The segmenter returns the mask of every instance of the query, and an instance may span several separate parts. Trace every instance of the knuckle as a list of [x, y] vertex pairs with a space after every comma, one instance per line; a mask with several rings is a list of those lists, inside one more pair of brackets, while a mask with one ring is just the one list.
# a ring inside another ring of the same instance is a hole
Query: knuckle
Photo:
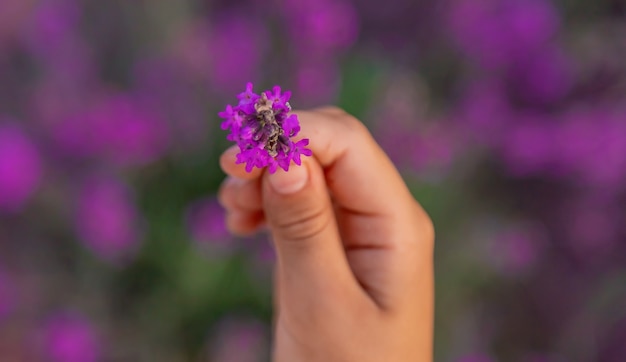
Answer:
[[252, 211], [257, 211], [262, 209], [262, 204], [260, 186], [259, 182], [252, 181], [248, 181], [242, 185], [238, 191], [235, 196], [235, 200], [237, 207], [243, 210]]
[[315, 111], [331, 120], [343, 128], [342, 133], [344, 136], [356, 139], [367, 138], [372, 138], [370, 132], [364, 123], [343, 109], [336, 106], [326, 106], [316, 109]]
[[335, 116], [342, 116], [347, 114], [347, 112], [343, 109], [334, 105], [327, 105], [317, 109], [318, 112], [324, 113], [328, 115]]
[[340, 121], [346, 129], [349, 134], [353, 134], [361, 136], [368, 135], [369, 137], [369, 131], [365, 125], [359, 120], [355, 117], [349, 114], [342, 110], [342, 114], [338, 117]]
[[234, 212], [229, 212], [226, 216], [226, 221], [225, 219], [226, 226], [229, 232], [234, 235], [240, 235], [241, 233], [241, 226], [240, 217], [236, 216]]
[[315, 208], [300, 210], [300, 212], [285, 212], [279, 220], [275, 221], [274, 225], [279, 236], [287, 241], [299, 246], [307, 247], [302, 241], [308, 240], [322, 233], [330, 224], [331, 218], [326, 209], [320, 206]]
[[[319, 298], [308, 298], [300, 301], [289, 306], [288, 323], [296, 329], [309, 331], [323, 334], [329, 337], [334, 337], [333, 334], [343, 334], [342, 328], [350, 325], [362, 323], [367, 316], [376, 315], [376, 310], [372, 308], [370, 303], [364, 303], [361, 299], [357, 299], [349, 292], [350, 288], [340, 284], [332, 288], [319, 290]], [[341, 300], [341, 304], [336, 302]], [[336, 323], [339, 321], [343, 323]]]
[[225, 186], [221, 186], [218, 192], [217, 197], [218, 203], [227, 209], [234, 209], [236, 208], [236, 204], [234, 196], [233, 190]]
[[409, 255], [419, 258], [430, 255], [434, 249], [435, 233], [434, 225], [432, 220], [422, 207], [416, 202], [414, 202], [409, 210], [404, 214], [406, 215], [401, 222], [407, 225], [411, 225], [410, 232], [399, 235], [398, 238], [405, 241], [398, 246]]
[[333, 119], [337, 122], [341, 124], [349, 131], [356, 132], [360, 132], [367, 131], [367, 129], [363, 123], [355, 117], [343, 109], [336, 106], [327, 106], [318, 109], [319, 112], [324, 114]]
[[231, 177], [227, 177], [221, 184], [217, 193], [217, 201], [225, 208], [231, 210], [237, 209], [239, 205], [237, 201], [238, 197], [237, 196], [240, 192], [242, 181]]
[[259, 224], [262, 219], [261, 215], [257, 213], [235, 211], [229, 212], [226, 216], [226, 226], [229, 232], [234, 235], [244, 237], [249, 236], [253, 234], [257, 231]]
[[422, 231], [423, 239], [429, 243], [430, 244], [434, 243], [435, 239], [435, 234], [436, 236], [434, 225], [432, 220], [426, 213], [422, 221]]
[[434, 224], [431, 218], [425, 210], [420, 206], [416, 203], [417, 212], [416, 210], [417, 219], [415, 224], [417, 229], [418, 240], [420, 244], [424, 244], [429, 248], [434, 245], [435, 237], [435, 229]]

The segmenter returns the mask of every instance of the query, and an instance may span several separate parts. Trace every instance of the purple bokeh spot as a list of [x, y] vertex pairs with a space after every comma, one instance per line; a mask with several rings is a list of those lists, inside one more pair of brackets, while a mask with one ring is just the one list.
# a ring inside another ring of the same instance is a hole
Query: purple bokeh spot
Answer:
[[24, 47], [40, 70], [38, 70], [44, 78], [55, 79], [57, 91], [68, 92], [69, 85], [89, 84], [89, 88], [93, 86], [98, 70], [97, 60], [94, 56], [94, 49], [83, 37], [79, 30], [83, 16], [81, 6], [76, 0], [59, 0], [55, 1], [42, 1], [32, 4], [33, 8], [29, 14], [29, 18], [23, 23], [19, 37]]
[[620, 188], [626, 175], [626, 112], [605, 107], [601, 109], [575, 108], [570, 112], [562, 117], [562, 125], [557, 136], [558, 158], [561, 167], [584, 182], [614, 190]]
[[603, 123], [598, 122], [602, 118], [593, 120], [596, 127], [593, 152], [587, 155], [581, 160], [584, 164], [587, 178], [594, 184], [614, 189], [622, 187], [626, 173], [626, 113], [615, 115], [608, 115]]
[[210, 254], [216, 254], [220, 255], [233, 249], [234, 245], [226, 226], [225, 221], [225, 212], [214, 198], [206, 198], [195, 201], [188, 206], [186, 214], [186, 223], [188, 231], [192, 239], [201, 249], [206, 250]]
[[214, 88], [226, 93], [235, 92], [243, 84], [258, 77], [258, 70], [267, 48], [268, 42], [266, 31], [264, 26], [256, 20], [245, 17], [241, 14], [223, 14], [214, 23], [209, 40], [212, 63], [209, 65]]
[[329, 62], [323, 62], [319, 63], [313, 62], [304, 62], [297, 65], [295, 72], [295, 80], [294, 93], [296, 96], [299, 104], [318, 105], [330, 102], [337, 96], [341, 81], [341, 75], [336, 64]]
[[554, 128], [549, 122], [532, 117], [520, 117], [515, 124], [511, 125], [506, 135], [502, 147], [502, 156], [509, 171], [516, 176], [525, 176], [538, 174], [549, 169], [553, 162], [555, 151], [555, 133]]
[[498, 146], [501, 141], [503, 133], [506, 127], [514, 118], [514, 113], [504, 91], [503, 87], [499, 82], [490, 80], [473, 83], [466, 87], [462, 94], [460, 101], [455, 112], [456, 116], [460, 123], [460, 127], [468, 132], [477, 142], [486, 146]]
[[560, 26], [560, 20], [557, 10], [547, 1], [539, 0], [523, 1], [477, 0], [457, 0], [450, 11], [449, 24], [451, 34], [460, 49], [485, 68], [501, 68], [506, 67], [544, 47], [554, 37]]
[[442, 172], [447, 171], [453, 163], [456, 153], [456, 149], [460, 142], [460, 137], [456, 137], [454, 133], [450, 128], [442, 127], [434, 127], [431, 129], [423, 132], [419, 135], [413, 135], [419, 138], [408, 144], [413, 145], [410, 156], [412, 160], [412, 169], [419, 171], [423, 171], [436, 170]]
[[357, 15], [354, 8], [348, 3], [344, 2], [330, 2], [327, 6], [319, 7], [317, 12], [312, 13], [308, 19], [308, 23], [311, 39], [318, 40], [320, 49], [326, 47], [344, 49], [352, 45], [356, 40], [358, 33]]
[[28, 23], [28, 27], [24, 29], [25, 41], [36, 55], [49, 57], [58, 52], [58, 50], [66, 47], [68, 43], [75, 39], [75, 32], [82, 15], [81, 10], [77, 3], [73, 0], [59, 0], [52, 2], [42, 2], [35, 7], [31, 15], [31, 19]]
[[131, 197], [130, 190], [118, 181], [106, 178], [93, 178], [83, 184], [79, 193], [76, 214], [76, 224], [78, 236], [83, 243], [96, 254], [103, 259], [114, 262], [122, 261], [134, 255], [139, 245], [142, 235], [139, 213]]
[[601, 196], [597, 195], [588, 199], [578, 200], [562, 213], [564, 218], [563, 223], [564, 230], [567, 230], [567, 239], [570, 243], [571, 248], [581, 257], [589, 261], [602, 260], [602, 257], [609, 254], [619, 239], [619, 226], [623, 224], [623, 216], [619, 209], [613, 202], [602, 200]]
[[42, 174], [42, 160], [35, 144], [19, 127], [11, 125], [0, 125], [0, 212], [15, 212], [20, 210], [37, 189], [40, 183]]
[[556, 143], [559, 150], [558, 155], [560, 163], [569, 170], [577, 170], [589, 157], [595, 153], [596, 134], [598, 133], [598, 128], [595, 122], [600, 116], [588, 109], [575, 109], [575, 111], [563, 116], [562, 125], [557, 135]]
[[85, 319], [76, 315], [64, 315], [54, 316], [44, 327], [44, 353], [54, 362], [95, 362], [99, 361], [100, 355], [100, 344], [96, 332], [91, 324]]
[[346, 49], [353, 45], [357, 38], [359, 33], [358, 17], [352, 4], [345, 1], [327, 1], [323, 0], [315, 1], [286, 0], [284, 8], [290, 35], [304, 58], [308, 58], [311, 54], [318, 54], [328, 52], [334, 52]]
[[573, 67], [569, 58], [561, 50], [549, 48], [543, 51], [531, 58], [521, 62], [514, 68], [516, 85], [518, 91], [524, 99], [541, 104], [550, 104], [564, 99], [570, 90], [573, 84]]
[[165, 123], [155, 114], [151, 111], [142, 107], [131, 97], [124, 95], [120, 95], [112, 97], [104, 98], [85, 112], [68, 119], [57, 127], [55, 135], [60, 148], [70, 155], [81, 157], [97, 157], [120, 166], [127, 166], [142, 165], [155, 161], [163, 155], [167, 150], [169, 143], [168, 129]]
[[[204, 53], [203, 49], [198, 50], [185, 50], [175, 59], [168, 57], [161, 57], [147, 58], [136, 61], [133, 71], [133, 94], [143, 109], [148, 109], [167, 121], [169, 138], [173, 146], [184, 151], [193, 150], [206, 145], [210, 123], [206, 121], [204, 103], [198, 100], [198, 95], [190, 84], [197, 81], [206, 82], [209, 70], [206, 64], [202, 65], [203, 69], [198, 69], [204, 55], [184, 55], [188, 52]], [[170, 152], [176, 151], [172, 148], [168, 148]], [[180, 45], [185, 47], [190, 45]], [[184, 59], [188, 57], [193, 59]]]
[[545, 240], [543, 236], [537, 229], [527, 225], [524, 227], [514, 227], [497, 234], [493, 239], [489, 252], [489, 257], [492, 264], [500, 271], [508, 275], [518, 275], [529, 271], [538, 260], [541, 254]]

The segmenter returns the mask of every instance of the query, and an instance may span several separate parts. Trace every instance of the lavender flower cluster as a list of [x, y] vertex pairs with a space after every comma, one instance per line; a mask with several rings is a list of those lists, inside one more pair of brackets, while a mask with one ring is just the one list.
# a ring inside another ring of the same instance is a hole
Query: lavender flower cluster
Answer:
[[274, 173], [280, 167], [288, 172], [291, 161], [301, 166], [301, 156], [312, 156], [312, 150], [305, 148], [309, 143], [309, 139], [302, 139], [295, 142], [291, 139], [300, 133], [300, 125], [296, 114], [289, 114], [291, 107], [289, 103], [291, 92], [281, 92], [281, 88], [277, 86], [270, 90], [257, 94], [253, 92], [253, 83], [248, 83], [245, 91], [238, 95], [239, 103], [235, 107], [228, 105], [225, 111], [218, 113], [225, 120], [220, 127], [225, 130], [229, 130], [228, 140], [236, 142], [240, 149], [236, 162], [237, 164], [246, 163], [246, 172], [251, 172], [254, 167], [261, 168], [268, 167], [269, 173]]

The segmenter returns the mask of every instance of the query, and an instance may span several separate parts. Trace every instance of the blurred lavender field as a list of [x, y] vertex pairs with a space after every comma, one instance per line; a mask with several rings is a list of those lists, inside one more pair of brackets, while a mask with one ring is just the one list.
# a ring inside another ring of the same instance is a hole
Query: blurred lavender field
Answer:
[[497, 362], [626, 361], [626, 4], [621, 0], [390, 0], [385, 2], [365, 0], [184, 0], [178, 1], [0, 0], [0, 361], [94, 362], [99, 361], [193, 361], [248, 362], [268, 360], [271, 337], [271, 278], [273, 254], [265, 235], [246, 240], [229, 237], [214, 195], [223, 177], [216, 160], [227, 145], [217, 114], [250, 81], [265, 89], [277, 84], [293, 91], [292, 105], [297, 109], [335, 103], [364, 121], [395, 162], [436, 224], [437, 309], [436, 361]]

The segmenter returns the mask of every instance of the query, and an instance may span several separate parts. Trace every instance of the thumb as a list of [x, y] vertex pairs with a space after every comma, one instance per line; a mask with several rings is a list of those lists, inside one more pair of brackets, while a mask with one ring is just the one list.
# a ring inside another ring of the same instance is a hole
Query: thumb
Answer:
[[347, 282], [352, 278], [342, 245], [323, 171], [319, 163], [313, 158], [306, 158], [300, 167], [292, 167], [287, 173], [280, 168], [273, 174], [265, 173], [263, 177], [262, 194], [264, 212], [268, 226], [272, 234], [278, 257], [279, 276], [281, 274], [283, 292], [289, 293], [291, 288], [308, 290], [291, 290], [299, 295], [315, 293], [316, 286], [327, 289], [330, 284], [335, 284], [342, 279]]

